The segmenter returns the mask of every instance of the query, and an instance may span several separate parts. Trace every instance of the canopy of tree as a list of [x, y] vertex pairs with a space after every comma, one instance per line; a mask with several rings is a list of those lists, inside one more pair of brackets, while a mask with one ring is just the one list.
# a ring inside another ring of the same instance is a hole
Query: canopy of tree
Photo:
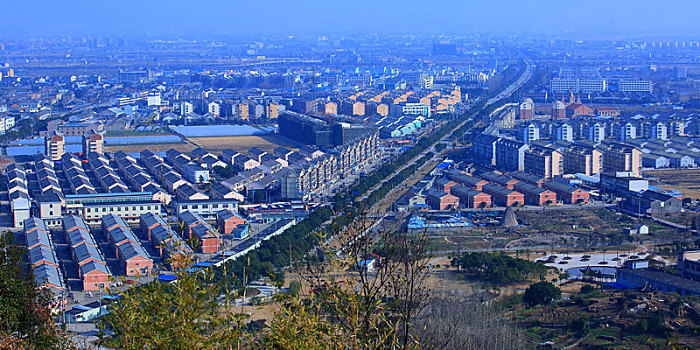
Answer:
[[544, 265], [521, 259], [511, 257], [504, 254], [480, 253], [464, 253], [460, 256], [456, 257], [452, 260], [452, 265], [460, 268], [461, 271], [470, 277], [498, 284], [511, 283], [516, 283], [542, 277], [546, 274], [547, 269]]

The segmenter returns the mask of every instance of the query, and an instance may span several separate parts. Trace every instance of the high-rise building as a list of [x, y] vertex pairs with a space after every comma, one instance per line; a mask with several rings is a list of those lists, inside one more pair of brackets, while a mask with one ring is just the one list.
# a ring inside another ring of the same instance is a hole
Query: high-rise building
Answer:
[[667, 140], [668, 138], [668, 132], [667, 127], [663, 122], [659, 122], [655, 124], [652, 124], [648, 134], [647, 135], [648, 138], [652, 138], [662, 140]]
[[217, 117], [220, 116], [221, 109], [219, 104], [215, 102], [209, 102], [207, 106], [207, 112]]
[[247, 103], [239, 103], [237, 106], [237, 115], [240, 119], [244, 120], [248, 120], [250, 115], [249, 106]]
[[273, 102], [266, 105], [266, 113], [265, 113], [268, 119], [277, 119], [279, 116], [279, 104]]
[[64, 136], [55, 132], [54, 134], [45, 136], [45, 153], [48, 158], [54, 161], [60, 160], [62, 155], [65, 153], [65, 143]]
[[92, 133], [94, 134], [84, 134], [82, 137], [82, 146], [84, 157], [91, 153], [97, 153], [101, 154], [104, 153], [104, 142], [102, 134]]
[[685, 136], [685, 121], [683, 120], [671, 120], [669, 123], [669, 133], [673, 136]]

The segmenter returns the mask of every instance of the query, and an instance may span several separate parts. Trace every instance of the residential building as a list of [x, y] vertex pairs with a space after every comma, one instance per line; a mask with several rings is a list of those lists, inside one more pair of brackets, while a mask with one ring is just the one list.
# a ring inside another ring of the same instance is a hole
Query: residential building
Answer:
[[551, 118], [554, 120], [564, 119], [567, 117], [566, 112], [566, 104], [562, 101], [555, 100], [552, 105]]
[[624, 123], [614, 124], [614, 129], [615, 139], [618, 141], [626, 141], [631, 139], [635, 139], [637, 136], [637, 130], [636, 126], [629, 122]]
[[249, 231], [249, 225], [247, 221], [238, 215], [233, 212], [229, 210], [224, 210], [217, 212], [216, 216], [217, 227], [219, 232], [225, 235], [232, 235], [234, 239], [244, 239], [248, 237]]
[[538, 126], [532, 123], [526, 125], [521, 128], [521, 137], [523, 142], [527, 143], [531, 143], [532, 141], [536, 141], [540, 139], [540, 130]]
[[537, 146], [532, 146], [524, 154], [524, 166], [522, 170], [545, 178], [549, 178], [563, 174], [563, 167], [562, 154], [558, 151], [552, 148]]
[[526, 98], [519, 106], [519, 119], [522, 120], [530, 120], [533, 118], [534, 110], [535, 106], [533, 100], [529, 98]]
[[605, 138], [605, 125], [596, 122], [596, 123], [589, 124], [586, 126], [587, 132], [587, 139], [596, 144], [602, 142]]
[[563, 162], [563, 174], [575, 174], [579, 173], [587, 175], [593, 175], [601, 172], [601, 168], [603, 164], [603, 152], [595, 148], [594, 148], [575, 145], [567, 148], [563, 148], [562, 152]]
[[573, 129], [569, 124], [565, 123], [564, 123], [557, 126], [555, 132], [555, 139], [558, 140], [570, 142], [573, 142]]
[[45, 136], [45, 153], [47, 157], [51, 160], [55, 161], [60, 160], [62, 156], [65, 152], [65, 140], [63, 135], [55, 133], [55, 134]]
[[104, 140], [102, 135], [94, 133], [92, 134], [84, 134], [82, 137], [82, 143], [83, 155], [86, 156], [92, 153], [104, 154]]
[[506, 139], [499, 139], [496, 143], [496, 167], [501, 170], [506, 171], [522, 171], [524, 168], [524, 153], [531, 147], [527, 144], [519, 141]]
[[602, 146], [603, 158], [603, 172], [630, 172], [635, 176], [639, 176], [641, 167], [641, 151], [637, 148], [621, 143], [609, 143]]

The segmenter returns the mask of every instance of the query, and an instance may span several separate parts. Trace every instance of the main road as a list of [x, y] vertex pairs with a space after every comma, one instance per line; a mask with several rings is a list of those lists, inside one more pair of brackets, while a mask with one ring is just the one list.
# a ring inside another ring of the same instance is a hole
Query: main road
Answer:
[[[525, 70], [519, 78], [496, 96], [492, 97], [485, 103], [484, 108], [510, 96], [513, 92], [517, 91], [521, 86], [531, 78], [533, 62], [528, 59], [524, 59], [526, 66]], [[446, 135], [439, 139], [434, 143], [405, 164], [394, 171], [393, 173], [363, 194], [358, 200], [363, 201], [373, 192], [390, 179], [407, 167], [413, 165], [419, 159], [429, 152], [434, 152], [434, 157], [438, 156], [438, 152], [435, 152], [435, 145], [445, 140], [452, 135], [448, 132]], [[455, 129], [459, 129], [460, 128], [469, 121], [472, 120], [472, 116], [469, 116], [458, 125]], [[402, 187], [406, 180], [397, 186], [392, 191]]]

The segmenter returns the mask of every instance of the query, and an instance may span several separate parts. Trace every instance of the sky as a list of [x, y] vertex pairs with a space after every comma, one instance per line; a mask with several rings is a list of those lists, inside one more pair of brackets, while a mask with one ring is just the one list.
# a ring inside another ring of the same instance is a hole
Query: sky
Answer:
[[293, 34], [340, 34], [354, 32], [406, 33], [410, 34], [437, 33], [454, 34], [480, 32], [485, 33], [528, 33], [633, 36], [672, 36], [700, 37], [700, 0], [479, 0], [352, 0], [159, 0], [0, 0], [0, 37], [45, 37], [67, 35], [162, 35], [184, 37], [202, 37], [218, 35]]

